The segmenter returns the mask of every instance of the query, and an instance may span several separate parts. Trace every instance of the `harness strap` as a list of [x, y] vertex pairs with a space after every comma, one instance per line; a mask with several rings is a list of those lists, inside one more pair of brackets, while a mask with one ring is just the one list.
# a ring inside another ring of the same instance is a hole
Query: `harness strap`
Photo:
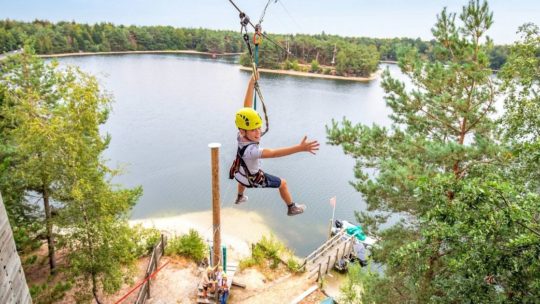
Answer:
[[240, 162], [240, 166], [244, 169], [245, 174], [242, 174], [239, 170], [238, 173], [245, 177], [248, 181], [250, 187], [255, 187], [260, 184], [263, 180], [264, 179], [264, 175], [263, 171], [259, 169], [258, 173], [252, 174], [247, 166], [247, 165], [243, 159], [243, 155], [248, 147], [256, 143], [251, 143], [241, 148], [238, 148], [237, 153], [237, 158], [238, 156]]

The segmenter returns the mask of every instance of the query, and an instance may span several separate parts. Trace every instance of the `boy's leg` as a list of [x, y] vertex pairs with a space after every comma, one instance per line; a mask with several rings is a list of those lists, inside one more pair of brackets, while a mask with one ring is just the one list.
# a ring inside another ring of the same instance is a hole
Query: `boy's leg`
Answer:
[[290, 205], [293, 202], [292, 197], [288, 189], [287, 183], [285, 179], [281, 178], [281, 184], [278, 189], [279, 189], [280, 195], [286, 205]]
[[235, 201], [235, 204], [240, 204], [247, 201], [248, 199], [248, 198], [245, 194], [244, 196], [244, 192], [246, 188], [246, 186], [245, 186], [240, 183], [238, 183], [238, 193], [237, 197]]
[[238, 194], [239, 196], [243, 195], [244, 191], [245, 191], [246, 187], [240, 183], [238, 183]]
[[279, 191], [281, 197], [287, 206], [288, 208], [287, 215], [291, 216], [303, 213], [305, 209], [305, 205], [299, 204], [301, 205], [297, 205], [293, 202], [292, 197], [288, 188], [286, 180], [282, 178], [278, 178], [280, 179]]

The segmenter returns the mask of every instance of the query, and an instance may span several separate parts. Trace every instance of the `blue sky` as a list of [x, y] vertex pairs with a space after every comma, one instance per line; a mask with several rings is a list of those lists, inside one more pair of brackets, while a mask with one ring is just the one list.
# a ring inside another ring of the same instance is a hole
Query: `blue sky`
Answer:
[[[468, 1], [442, 0], [421, 1], [416, 0], [280, 0], [276, 3], [272, 0], [263, 23], [263, 30], [273, 33], [303, 33], [312, 34], [324, 32], [343, 36], [392, 37], [406, 37], [428, 39], [432, 38], [430, 30], [436, 19], [436, 15], [446, 6], [451, 12], [460, 12], [462, 7]], [[30, 21], [36, 19], [44, 19], [52, 21], [73, 21], [87, 23], [93, 23], [105, 21], [128, 25], [171, 25], [177, 27], [202, 27], [206, 28], [239, 30], [238, 14], [228, 0], [48, 0], [0, 0], [0, 19], [10, 18], [15, 20]], [[540, 26], [540, 0], [493, 0], [488, 2], [494, 14], [494, 24], [488, 34], [498, 44], [511, 43], [517, 39], [516, 33], [518, 26], [526, 22], [532, 22]], [[267, 0], [235, 0], [234, 2], [254, 20], [258, 20]]]

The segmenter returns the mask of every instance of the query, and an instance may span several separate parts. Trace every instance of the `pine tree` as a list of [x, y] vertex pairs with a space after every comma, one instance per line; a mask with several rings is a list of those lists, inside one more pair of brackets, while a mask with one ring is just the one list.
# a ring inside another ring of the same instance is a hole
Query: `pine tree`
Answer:
[[[435, 38], [434, 61], [425, 60], [413, 49], [404, 50], [400, 57], [399, 65], [403, 73], [411, 79], [412, 89], [392, 77], [388, 71], [384, 72], [382, 85], [386, 93], [386, 101], [391, 110], [392, 127], [354, 125], [346, 119], [340, 125], [334, 121], [327, 130], [330, 143], [343, 146], [344, 152], [356, 158], [354, 186], [364, 197], [373, 216], [366, 213], [359, 214], [358, 220], [382, 238], [381, 248], [374, 252], [375, 259], [386, 265], [385, 276], [372, 275], [366, 284], [363, 299], [367, 302], [449, 303], [474, 302], [490, 303], [530, 301], [539, 295], [538, 262], [531, 263], [540, 251], [535, 220], [540, 203], [537, 193], [531, 192], [518, 181], [509, 180], [508, 169], [519, 165], [510, 163], [512, 148], [503, 135], [504, 130], [495, 114], [495, 102], [501, 94], [501, 90], [489, 67], [488, 53], [492, 43], [485, 35], [493, 22], [491, 13], [486, 2], [470, 1], [459, 16], [460, 24], [456, 22], [456, 14], [442, 10], [432, 31]], [[401, 221], [384, 231], [378, 228], [393, 214], [399, 214]]]

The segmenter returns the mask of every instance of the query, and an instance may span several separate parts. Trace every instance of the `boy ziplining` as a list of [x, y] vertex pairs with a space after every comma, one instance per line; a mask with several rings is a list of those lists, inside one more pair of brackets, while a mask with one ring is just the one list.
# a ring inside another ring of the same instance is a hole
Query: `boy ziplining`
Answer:
[[255, 110], [251, 108], [253, 99], [254, 89], [254, 85], [259, 75], [251, 77], [248, 85], [244, 102], [244, 107], [237, 111], [235, 121], [237, 127], [239, 131], [237, 138], [238, 144], [237, 157], [231, 168], [229, 176], [232, 180], [233, 176], [238, 183], [238, 194], [235, 203], [238, 204], [248, 201], [248, 197], [244, 194], [245, 188], [278, 188], [281, 197], [287, 206], [287, 215], [292, 216], [303, 213], [306, 207], [304, 204], [295, 204], [289, 191], [286, 180], [269, 174], [264, 172], [260, 169], [260, 159], [265, 158], [270, 158], [281, 157], [301, 152], [308, 152], [314, 154], [319, 148], [319, 143], [316, 141], [307, 141], [307, 136], [304, 137], [299, 144], [292, 146], [273, 149], [259, 147], [261, 135], [262, 120], [260, 116]]

